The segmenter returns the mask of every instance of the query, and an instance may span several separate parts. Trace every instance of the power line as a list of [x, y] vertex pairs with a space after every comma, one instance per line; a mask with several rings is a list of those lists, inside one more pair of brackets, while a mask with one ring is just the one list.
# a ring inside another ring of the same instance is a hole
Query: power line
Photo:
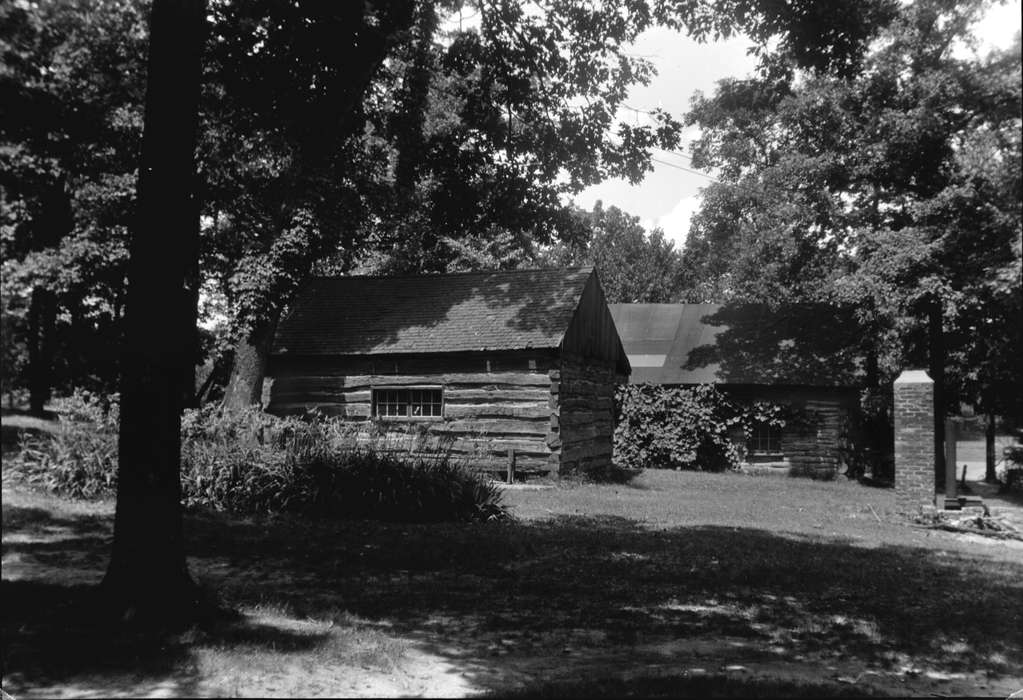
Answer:
[[680, 170], [706, 178], [716, 183], [720, 182], [715, 177], [699, 171], [681, 166], [676, 164], [660, 160], [652, 157], [649, 159], [653, 162]]
[[687, 154], [680, 152], [670, 150], [657, 147], [653, 147], [654, 149], [662, 152], [667, 154], [671, 154], [677, 156], [685, 158], [692, 162], [692, 157]]
[[[653, 148], [664, 153], [673, 155], [685, 158], [691, 162], [693, 158], [687, 154], [681, 152], [655, 147]], [[649, 115], [654, 115], [655, 111], [641, 109], [630, 106], [631, 105], [622, 104], [621, 106], [626, 109], [635, 113], [639, 113]]]
[[640, 113], [649, 115], [653, 115], [655, 113], [651, 110], [646, 110], [635, 108], [625, 104], [622, 104], [621, 107], [628, 110], [636, 113]]

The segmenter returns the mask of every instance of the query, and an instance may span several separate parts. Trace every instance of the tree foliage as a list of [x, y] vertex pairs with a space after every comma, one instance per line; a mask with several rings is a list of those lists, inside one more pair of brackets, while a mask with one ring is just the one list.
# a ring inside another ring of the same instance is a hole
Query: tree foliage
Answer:
[[704, 131], [693, 152], [696, 165], [721, 168], [722, 183], [709, 187], [684, 251], [688, 295], [695, 300], [744, 299], [766, 301], [816, 300], [855, 305], [869, 333], [868, 343], [880, 348], [880, 369], [888, 378], [906, 364], [924, 364], [927, 353], [925, 314], [928, 304], [940, 299], [948, 356], [948, 383], [962, 398], [1010, 410], [1023, 385], [1011, 348], [1020, 346], [1020, 116], [1020, 45], [982, 57], [961, 49], [971, 41], [970, 28], [986, 4], [919, 0], [904, 6], [865, 57], [861, 71], [849, 77], [799, 73], [790, 81], [773, 81], [762, 74], [749, 79], [723, 81], [713, 96], [696, 98], [687, 120]]
[[139, 2], [103, 3], [43, 2], [39, 3], [5, 3], [0, 9], [0, 46], [3, 58], [0, 85], [3, 118], [0, 122], [0, 247], [4, 325], [13, 332], [4, 332], [4, 389], [26, 385], [28, 356], [33, 350], [47, 354], [46, 381], [111, 389], [114, 381], [119, 319], [122, 310], [127, 231], [137, 165], [147, 32], [146, 13]]
[[619, 387], [616, 397], [618, 416], [614, 437], [615, 462], [625, 467], [718, 470], [737, 466], [741, 461], [741, 453], [728, 434], [731, 427], [740, 427], [739, 418], [726, 398], [709, 384], [690, 388], [630, 384]]
[[638, 218], [630, 215], [613, 206], [606, 209], [598, 201], [592, 212], [577, 212], [583, 234], [569, 243], [563, 243], [543, 252], [539, 260], [542, 265], [563, 266], [591, 265], [596, 268], [608, 303], [668, 303], [678, 301], [681, 294], [681, 253], [675, 250], [673, 242], [665, 239], [663, 231], [659, 228], [648, 234], [640, 224]]
[[[585, 233], [565, 197], [612, 175], [638, 181], [648, 169], [651, 147], [675, 147], [681, 124], [659, 111], [650, 127], [617, 123], [616, 114], [630, 86], [650, 78], [650, 63], [623, 50], [643, 29], [663, 24], [704, 40], [744, 31], [759, 48], [773, 43], [792, 63], [813, 70], [850, 71], [864, 42], [888, 17], [890, 1], [834, 3], [824, 17], [813, 3], [734, 2], [686, 3], [622, 0], [594, 5], [558, 0], [529, 5], [489, 0], [464, 5], [479, 13], [479, 24], [457, 26], [450, 20], [464, 3], [403, 1], [316, 5], [246, 0], [211, 3], [205, 53], [198, 161], [203, 220], [201, 270], [203, 287], [221, 298], [239, 338], [270, 327], [308, 272], [429, 271], [522, 263], [553, 242], [578, 240]], [[53, 319], [53, 348], [59, 384], [113, 385], [113, 345], [120, 332], [128, 229], [140, 141], [148, 5], [140, 0], [93, 3], [47, 0], [3, 5], [2, 15], [4, 120], [1, 126], [4, 328], [5, 381], [24, 366], [34, 318]], [[62, 199], [71, 220], [65, 231], [53, 226], [54, 199]], [[33, 317], [33, 293], [43, 288], [51, 298]]]

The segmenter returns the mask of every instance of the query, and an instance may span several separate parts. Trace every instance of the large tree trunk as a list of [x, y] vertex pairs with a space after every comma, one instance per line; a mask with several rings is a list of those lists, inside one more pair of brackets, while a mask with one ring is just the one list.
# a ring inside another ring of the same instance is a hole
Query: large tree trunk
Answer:
[[200, 208], [197, 196], [193, 198], [196, 235], [187, 237], [181, 246], [190, 245], [191, 249], [182, 252], [187, 256], [188, 267], [186, 271], [183, 326], [184, 341], [187, 345], [186, 352], [188, 357], [181, 369], [183, 374], [181, 381], [182, 399], [184, 408], [197, 408], [199, 404], [199, 395], [196, 385], [196, 370], [201, 358], [201, 346], [198, 322], [199, 291], [201, 283], [199, 260], [200, 245], [199, 224]]
[[116, 613], [146, 625], [187, 624], [199, 609], [198, 590], [187, 572], [182, 533], [180, 477], [181, 412], [185, 393], [181, 384], [193, 359], [191, 339], [197, 316], [191, 285], [199, 230], [194, 157], [205, 10], [205, 0], [155, 0], [150, 21], [150, 42], [144, 131], [135, 225], [132, 230], [124, 320], [125, 330], [121, 362], [121, 394], [118, 491], [112, 558], [102, 586]]
[[998, 480], [996, 472], [996, 419], [995, 415], [988, 413], [985, 434], [985, 444], [986, 448], [985, 453], [986, 458], [985, 473], [985, 481], [989, 483], [996, 483]]
[[236, 348], [230, 378], [224, 394], [223, 406], [228, 409], [235, 410], [261, 404], [263, 384], [268, 364], [269, 353], [277, 323], [275, 317], [271, 322], [255, 331], [249, 337], [241, 339]]

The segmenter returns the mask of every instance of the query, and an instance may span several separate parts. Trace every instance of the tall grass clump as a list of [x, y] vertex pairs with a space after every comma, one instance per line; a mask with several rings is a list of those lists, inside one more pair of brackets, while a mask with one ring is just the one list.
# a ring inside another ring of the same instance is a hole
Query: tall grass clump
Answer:
[[201, 409], [185, 411], [182, 422], [181, 480], [183, 501], [186, 506], [204, 506], [227, 512], [246, 513], [286, 512], [298, 508], [303, 501], [303, 461], [295, 448], [276, 444], [289, 431], [302, 426], [292, 426], [296, 419], [281, 420], [252, 409], [226, 412], [213, 405]]
[[484, 476], [451, 458], [450, 453], [415, 439], [415, 449], [401, 449], [402, 445], [375, 438], [367, 428], [312, 416], [308, 420], [275, 417], [254, 409], [230, 412], [208, 407], [185, 417], [182, 459], [182, 484], [186, 503], [238, 513], [289, 512], [324, 518], [357, 518], [409, 522], [481, 521], [505, 517], [500, 489]]
[[369, 450], [351, 453], [347, 467], [334, 473], [337, 480], [333, 487], [321, 491], [337, 499], [321, 506], [356, 518], [411, 522], [484, 521], [504, 518], [507, 514], [501, 503], [501, 491], [495, 483], [445, 455], [414, 458], [407, 461]]
[[71, 396], [54, 399], [53, 407], [58, 419], [51, 431], [22, 431], [19, 437], [19, 451], [4, 457], [11, 462], [4, 466], [28, 482], [64, 496], [77, 499], [93, 499], [115, 495], [117, 486], [117, 471], [119, 406], [117, 394], [104, 397], [77, 389]]
[[[430, 444], [419, 435], [404, 444], [387, 439], [377, 430], [313, 416], [308, 419], [274, 417], [255, 408], [232, 412], [211, 406], [185, 411], [182, 422], [181, 479], [183, 503], [239, 514], [292, 513], [321, 518], [360, 518], [409, 522], [482, 521], [506, 517], [499, 488], [467, 463], [456, 462], [442, 444]], [[116, 495], [118, 419], [116, 397], [110, 402], [82, 393], [56, 403], [61, 418], [54, 435], [24, 436], [15, 469], [32, 483], [77, 499]]]

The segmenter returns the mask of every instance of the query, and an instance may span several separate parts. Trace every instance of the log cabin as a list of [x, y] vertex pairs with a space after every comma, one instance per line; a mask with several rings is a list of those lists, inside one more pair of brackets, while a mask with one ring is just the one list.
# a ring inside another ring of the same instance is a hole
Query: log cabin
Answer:
[[553, 270], [520, 270], [390, 277], [379, 276], [319, 277], [308, 281], [279, 325], [271, 348], [263, 406], [276, 415], [316, 412], [365, 426], [366, 430], [401, 435], [413, 432], [443, 437], [446, 449], [482, 470], [513, 476], [568, 474], [611, 465], [615, 386], [627, 379], [631, 369], [595, 272], [591, 267]]
[[609, 307], [632, 366], [630, 382], [679, 386], [712, 384], [740, 405], [762, 402], [789, 407], [811, 420], [786, 426], [756, 425], [748, 441], [741, 430], [733, 431], [732, 439], [741, 443], [749, 470], [822, 477], [831, 476], [840, 468], [844, 449], [864, 440], [860, 432], [860, 392], [867, 384], [862, 333], [851, 311], [822, 304], [792, 304], [772, 307], [762, 304], [731, 303], [727, 304], [613, 304]]

